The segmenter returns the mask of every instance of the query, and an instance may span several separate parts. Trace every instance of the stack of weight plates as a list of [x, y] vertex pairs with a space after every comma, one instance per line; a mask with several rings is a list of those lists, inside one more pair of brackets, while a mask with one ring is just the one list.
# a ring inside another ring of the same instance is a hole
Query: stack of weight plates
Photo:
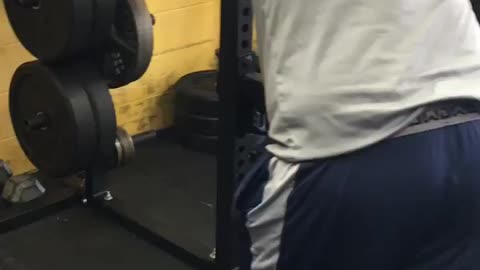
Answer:
[[153, 51], [153, 20], [144, 0], [3, 0], [5, 8], [11, 26], [22, 45], [39, 60], [22, 64], [15, 72], [10, 83], [9, 98], [9, 110], [16, 136], [22, 149], [31, 162], [43, 173], [49, 176], [59, 178], [90, 170], [94, 164], [99, 168], [108, 170], [124, 165], [133, 158], [134, 146], [128, 134], [122, 130], [117, 131], [116, 117], [112, 98], [109, 89], [124, 86], [140, 78], [146, 71], [150, 63]]
[[4, 0], [6, 10], [11, 26], [22, 45], [42, 63], [47, 64], [70, 62], [74, 63], [80, 60], [88, 59], [94, 62], [96, 67], [108, 81], [110, 88], [119, 88], [139, 79], [146, 71], [149, 65], [153, 51], [153, 18], [148, 9], [144, 0]]
[[217, 75], [217, 71], [201, 71], [186, 75], [179, 80], [175, 87], [176, 94], [175, 103], [175, 129], [177, 137], [182, 145], [190, 149], [202, 152], [216, 154], [218, 136], [219, 114], [219, 98], [216, 89]]

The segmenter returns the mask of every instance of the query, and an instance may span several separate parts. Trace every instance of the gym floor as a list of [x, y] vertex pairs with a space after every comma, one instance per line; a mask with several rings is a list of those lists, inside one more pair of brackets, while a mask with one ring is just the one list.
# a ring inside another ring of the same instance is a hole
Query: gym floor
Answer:
[[215, 245], [215, 220], [216, 178], [216, 159], [214, 155], [200, 153], [185, 149], [166, 136], [161, 138], [149, 139], [136, 144], [137, 155], [133, 163], [122, 169], [112, 171], [108, 178], [108, 185], [115, 199], [112, 203], [112, 207], [119, 210], [125, 215], [130, 217], [168, 240], [186, 248], [190, 252], [207, 261]]
[[[167, 137], [152, 137], [137, 144], [137, 158], [128, 167], [111, 172], [106, 181], [115, 199], [110, 203], [113, 208], [168, 240], [181, 246], [198, 256], [207, 260], [214, 246], [215, 240], [215, 156], [194, 152], [181, 147]], [[0, 235], [0, 270], [47, 269], [113, 269], [117, 270], [128, 269], [166, 269], [173, 270], [194, 269], [161, 249], [139, 238], [100, 210], [83, 206], [76, 202], [73, 207], [55, 213], [38, 221]], [[45, 197], [41, 200], [53, 200]]]
[[130, 233], [101, 213], [81, 206], [77, 206], [6, 234], [0, 237], [0, 270], [21, 270], [68, 269], [72, 270], [101, 269], [129, 270], [134, 269], [165, 269], [180, 270], [193, 269], [182, 263], [158, 248], [149, 244]]

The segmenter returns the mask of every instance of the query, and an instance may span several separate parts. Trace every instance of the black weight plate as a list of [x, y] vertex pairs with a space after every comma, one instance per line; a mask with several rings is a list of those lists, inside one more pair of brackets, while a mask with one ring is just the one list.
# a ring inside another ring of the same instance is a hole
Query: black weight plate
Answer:
[[218, 137], [214, 136], [207, 136], [196, 134], [190, 134], [186, 135], [185, 134], [178, 136], [178, 137], [182, 145], [185, 147], [195, 151], [213, 154], [216, 154], [217, 150], [217, 147]]
[[115, 12], [116, 6], [116, 0], [93, 0], [93, 9], [94, 19], [93, 30], [95, 41], [95, 48], [103, 48], [107, 43], [109, 39], [114, 19]]
[[219, 97], [217, 93], [217, 71], [201, 71], [199, 72], [191, 73], [181, 78], [175, 85], [175, 92], [176, 94], [175, 103], [178, 109], [192, 114], [209, 116], [218, 117], [219, 113]]
[[14, 0], [4, 0], [6, 10], [12, 27], [18, 38], [26, 49], [30, 51], [33, 55], [42, 61], [47, 62], [53, 61], [77, 54], [80, 51], [90, 46], [92, 26], [93, 22], [92, 5], [92, 0], [32, 0], [28, 1]]
[[72, 174], [87, 168], [92, 158], [96, 140], [96, 131], [94, 118], [88, 97], [81, 85], [74, 80], [76, 73], [67, 66], [48, 67], [36, 61], [21, 65], [15, 73], [11, 83], [9, 101], [11, 118], [19, 143], [29, 159], [39, 170], [53, 177], [60, 177]]
[[94, 161], [97, 166], [102, 166], [102, 168], [113, 168], [115, 161], [115, 144], [117, 128], [115, 111], [113, 101], [107, 85], [109, 83], [96, 71], [93, 63], [82, 62], [75, 68], [77, 72], [79, 80], [89, 99], [94, 116], [97, 133], [97, 150]]
[[208, 117], [186, 113], [178, 110], [175, 113], [175, 127], [179, 132], [184, 134], [193, 133], [197, 133], [202, 135], [213, 136], [218, 136], [218, 131], [219, 119], [215, 117]]
[[114, 22], [110, 37], [112, 42], [105, 53], [103, 60], [104, 73], [110, 80], [109, 87], [114, 88], [126, 85], [140, 78], [146, 71], [150, 63], [153, 52], [153, 33], [152, 18], [148, 10], [144, 0], [118, 0], [115, 11]]

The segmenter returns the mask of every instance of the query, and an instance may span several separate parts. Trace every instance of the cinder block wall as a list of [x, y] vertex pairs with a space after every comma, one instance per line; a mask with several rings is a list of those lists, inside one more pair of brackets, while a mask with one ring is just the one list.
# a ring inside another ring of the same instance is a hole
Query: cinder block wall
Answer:
[[[215, 50], [218, 46], [219, 36], [219, 17], [220, 9], [219, 0], [147, 0], [148, 7], [155, 16], [154, 36], [155, 40], [154, 55], [149, 69], [142, 79], [125, 87], [111, 91], [115, 104], [117, 115], [118, 124], [124, 127], [132, 134], [137, 134], [168, 127], [172, 122], [172, 95], [168, 90], [182, 75], [195, 71], [216, 68]], [[34, 59], [19, 43], [9, 25], [3, 6], [3, 1], [0, 1], [0, 159], [6, 160], [12, 167], [16, 175], [33, 169], [32, 165], [23, 154], [14, 135], [8, 111], [8, 89], [11, 76], [17, 67], [22, 63]]]

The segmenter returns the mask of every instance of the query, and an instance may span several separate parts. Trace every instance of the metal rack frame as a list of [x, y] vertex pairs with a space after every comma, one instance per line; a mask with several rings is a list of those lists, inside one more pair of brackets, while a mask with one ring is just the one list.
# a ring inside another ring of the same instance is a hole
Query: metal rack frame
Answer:
[[[102, 168], [102, 162], [92, 166], [86, 176], [86, 187], [83, 202], [115, 219], [118, 223], [135, 233], [145, 240], [168, 251], [182, 260], [200, 269], [209, 269], [230, 270], [234, 268], [233, 249], [233, 239], [235, 232], [232, 217], [232, 201], [237, 179], [242, 176], [238, 165], [238, 161], [245, 158], [245, 153], [257, 145], [255, 141], [245, 140], [252, 125], [252, 103], [251, 96], [243, 91], [248, 76], [254, 69], [252, 61], [252, 36], [253, 12], [250, 0], [221, 0], [221, 41], [219, 57], [220, 63], [218, 81], [218, 91], [220, 98], [221, 115], [220, 120], [219, 148], [217, 158], [216, 225], [216, 253], [213, 261], [206, 261], [189, 252], [184, 248], [171, 242], [132, 219], [113, 201], [109, 200], [108, 189], [105, 184], [105, 177], [107, 169]], [[15, 216], [15, 226], [19, 227], [52, 213], [46, 210], [61, 203], [53, 203], [47, 208], [27, 212], [20, 217]], [[72, 194], [70, 199], [63, 199], [61, 205], [65, 201], [79, 200], [78, 196]], [[12, 220], [0, 220], [0, 225], [11, 225]], [[242, 151], [238, 151], [241, 147]]]
[[221, 103], [222, 114], [220, 128], [220, 143], [218, 161], [217, 184], [217, 228], [216, 237], [217, 241], [216, 260], [218, 268], [222, 270], [233, 269], [233, 246], [234, 226], [232, 218], [232, 202], [235, 185], [234, 181], [238, 176], [237, 160], [239, 159], [239, 146], [248, 147], [252, 145], [242, 145], [247, 128], [245, 124], [249, 122], [249, 112], [245, 110], [245, 96], [240, 87], [242, 80], [249, 72], [254, 71], [251, 59], [252, 49], [252, 35], [253, 13], [251, 0], [222, 0], [220, 66], [218, 85]]
[[185, 261], [201, 269], [209, 269], [230, 270], [234, 268], [233, 239], [235, 232], [232, 216], [232, 201], [237, 179], [242, 176], [238, 165], [238, 161], [245, 158], [245, 154], [258, 145], [256, 140], [247, 140], [248, 133], [251, 129], [253, 117], [254, 103], [258, 103], [251, 100], [252, 96], [245, 92], [242, 86], [248, 85], [247, 75], [255, 70], [252, 59], [252, 37], [253, 12], [250, 0], [221, 0], [221, 20], [218, 85], [218, 91], [220, 99], [220, 124], [219, 145], [217, 159], [216, 224], [216, 247], [214, 260], [206, 261], [189, 252], [183, 247], [171, 242], [130, 218], [112, 201], [105, 200], [104, 172], [99, 168], [93, 168], [87, 177], [87, 193], [86, 199], [94, 202], [94, 205], [106, 211], [120, 223], [150, 242], [160, 246]]

